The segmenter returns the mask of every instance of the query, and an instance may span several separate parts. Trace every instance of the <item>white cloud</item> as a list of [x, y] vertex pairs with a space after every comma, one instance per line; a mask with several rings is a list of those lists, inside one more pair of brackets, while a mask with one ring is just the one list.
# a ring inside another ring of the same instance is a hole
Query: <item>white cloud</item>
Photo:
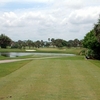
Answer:
[[[86, 33], [92, 29], [93, 28], [93, 24], [96, 23], [100, 13], [99, 8], [100, 10], [100, 6], [96, 5], [96, 4], [100, 3], [98, 0], [95, 3], [93, 0], [90, 2], [89, 2], [85, 0], [72, 0], [74, 1], [68, 0], [62, 0], [64, 1], [58, 0], [24, 0], [24, 2], [44, 2], [49, 4], [48, 7], [49, 5], [48, 9], [21, 9], [19, 10], [17, 9], [13, 11], [12, 10], [10, 11], [5, 12], [4, 9], [2, 13], [0, 11], [0, 33], [4, 33], [10, 36], [12, 39], [16, 40], [20, 39], [25, 40], [23, 39], [41, 40], [45, 40], [49, 38], [62, 38], [67, 40], [77, 38], [82, 39]], [[20, 0], [3, 0], [2, 2], [6, 3], [9, 2], [23, 2], [23, 0], [19, 1]]]
[[69, 16], [69, 21], [73, 24], [85, 24], [94, 23], [98, 18], [98, 14], [99, 16], [100, 10], [99, 12], [100, 7], [87, 7], [89, 8], [85, 7], [87, 8], [80, 9], [72, 12]]
[[60, 8], [58, 7], [63, 8], [68, 8], [66, 9], [71, 8], [69, 9], [74, 8], [79, 8], [83, 6], [82, 3], [83, 3], [82, 0], [76, 0], [78, 1], [74, 0], [62, 0], [64, 1], [58, 0], [54, 0], [54, 6]]

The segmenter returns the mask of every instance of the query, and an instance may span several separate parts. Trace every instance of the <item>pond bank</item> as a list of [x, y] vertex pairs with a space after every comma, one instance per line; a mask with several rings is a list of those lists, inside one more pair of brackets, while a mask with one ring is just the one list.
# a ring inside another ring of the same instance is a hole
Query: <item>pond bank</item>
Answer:
[[27, 52], [1, 52], [0, 55], [2, 56], [14, 58], [13, 57], [25, 56], [30, 55], [39, 55], [42, 56], [40, 55], [45, 56], [75, 56], [75, 54], [71, 54], [57, 53], [41, 53], [31, 52], [33, 53]]
[[44, 59], [55, 58], [59, 58], [57, 57], [42, 57], [38, 58], [32, 58], [20, 59], [16, 59], [4, 60], [0, 60], [0, 63], [7, 63], [19, 61], [28, 60], [35, 60], [33, 59], [37, 60], [40, 59]]

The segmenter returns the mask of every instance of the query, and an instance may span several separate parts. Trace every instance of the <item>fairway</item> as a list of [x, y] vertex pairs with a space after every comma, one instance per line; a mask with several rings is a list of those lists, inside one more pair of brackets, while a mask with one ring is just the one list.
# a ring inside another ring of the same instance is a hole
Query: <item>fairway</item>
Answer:
[[70, 59], [72, 60], [65, 58], [55, 58], [51, 59], [50, 58], [46, 59], [35, 59], [31, 61], [19, 69], [4, 77], [0, 78], [0, 100], [100, 100], [100, 68], [88, 60], [82, 59]]

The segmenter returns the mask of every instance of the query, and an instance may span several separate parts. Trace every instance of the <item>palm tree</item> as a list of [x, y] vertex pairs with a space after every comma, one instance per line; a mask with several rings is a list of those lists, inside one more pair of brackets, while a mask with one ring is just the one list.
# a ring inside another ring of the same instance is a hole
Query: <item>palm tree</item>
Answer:
[[29, 46], [29, 50], [32, 46], [33, 42], [32, 40], [27, 40], [27, 43], [26, 41], [28, 48]]
[[35, 43], [35, 47], [40, 48], [41, 46], [41, 41], [37, 40]]
[[55, 46], [55, 39], [53, 37], [51, 40], [53, 47]]
[[50, 42], [50, 38], [48, 38], [49, 43]]
[[43, 40], [39, 41], [41, 42], [41, 47], [44, 47], [44, 41]]

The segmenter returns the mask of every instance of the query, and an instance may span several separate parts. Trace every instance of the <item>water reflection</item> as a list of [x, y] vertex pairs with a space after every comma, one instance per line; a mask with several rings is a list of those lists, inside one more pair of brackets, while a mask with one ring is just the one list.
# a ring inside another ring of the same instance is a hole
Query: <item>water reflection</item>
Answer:
[[9, 57], [11, 55], [8, 53], [1, 53], [0, 55], [5, 57]]
[[66, 54], [54, 53], [29, 53], [17, 52], [6, 52], [4, 53], [0, 53], [1, 56], [10, 57], [16, 57], [21, 56], [34, 55], [40, 55], [53, 56], [76, 56], [73, 54]]
[[16, 57], [20, 56], [31, 55], [33, 53], [24, 53], [20, 52], [22, 53], [14, 52], [8, 52], [4, 53], [0, 53], [1, 56], [10, 57]]

